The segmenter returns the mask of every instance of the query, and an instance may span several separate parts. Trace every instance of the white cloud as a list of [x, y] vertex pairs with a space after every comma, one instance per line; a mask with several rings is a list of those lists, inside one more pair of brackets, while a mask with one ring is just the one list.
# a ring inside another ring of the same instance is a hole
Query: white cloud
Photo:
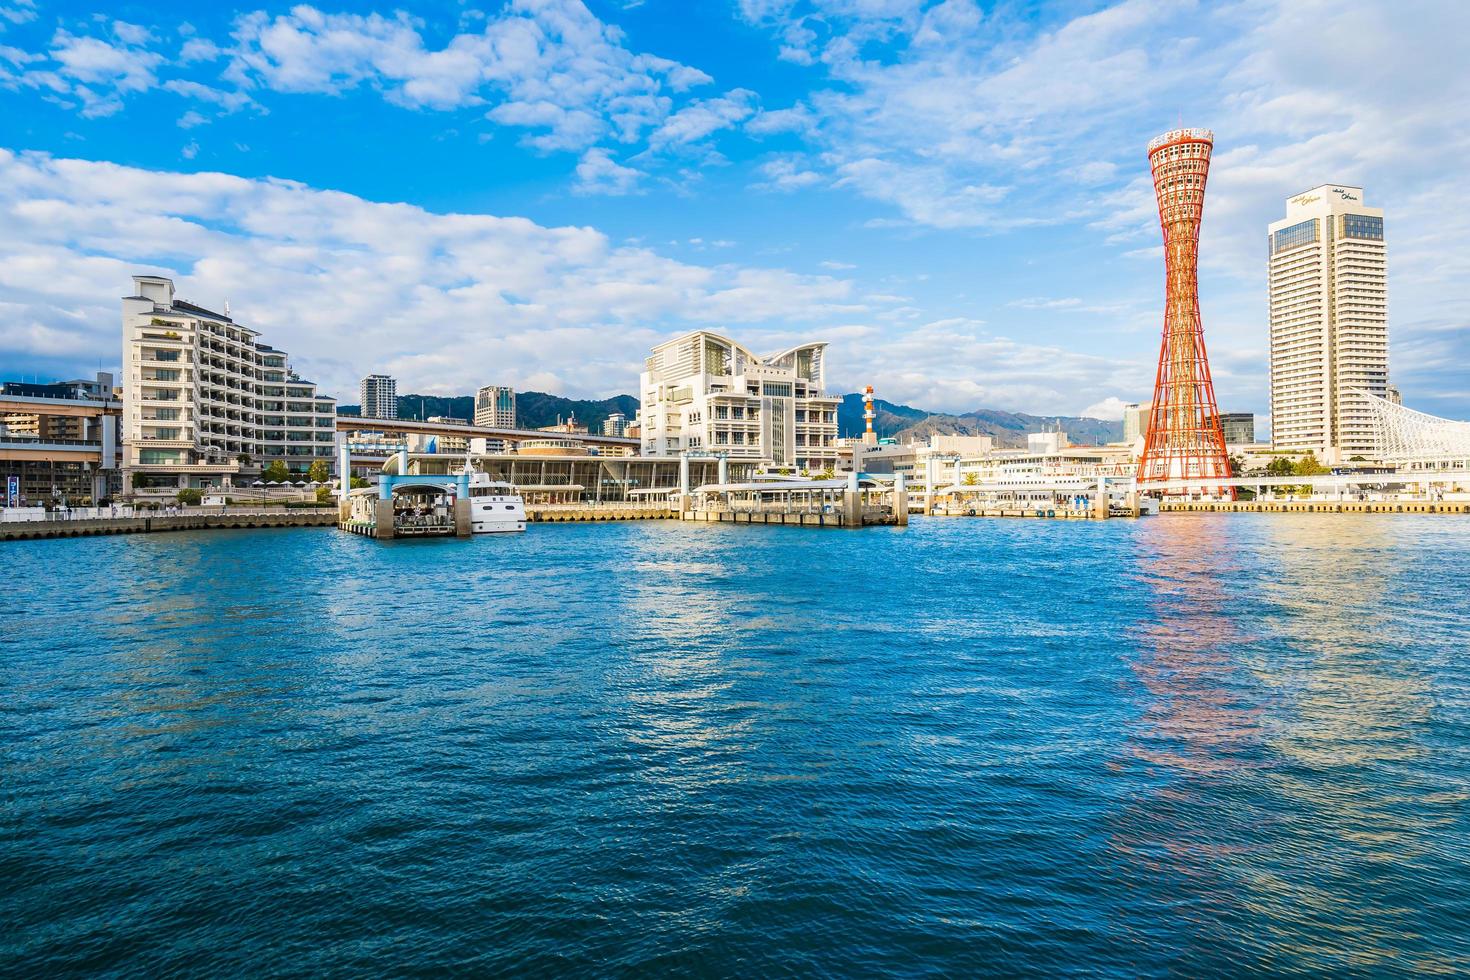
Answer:
[[625, 195], [638, 192], [638, 181], [646, 175], [642, 171], [621, 165], [612, 159], [609, 150], [595, 146], [585, 153], [576, 168], [576, 181], [574, 192], [581, 194]]
[[776, 350], [803, 339], [833, 339], [834, 380], [839, 388], [878, 382], [886, 396], [949, 411], [991, 407], [1063, 412], [1103, 397], [1144, 372], [1135, 365], [991, 334], [976, 320], [942, 320], [907, 328], [918, 312], [899, 306], [906, 298], [872, 292], [860, 297], [849, 279], [728, 263], [703, 266], [677, 261], [637, 245], [617, 245], [592, 227], [546, 227], [526, 219], [474, 214], [436, 214], [408, 204], [383, 204], [277, 179], [250, 179], [212, 172], [180, 174], [0, 150], [0, 296], [0, 345], [22, 357], [94, 362], [98, 352], [117, 349], [117, 300], [137, 272], [173, 275], [183, 296], [208, 306], [230, 296], [238, 318], [264, 331], [266, 340], [291, 352], [297, 368], [332, 391], [348, 394], [361, 373], [382, 368], [417, 390], [459, 394], [482, 382], [487, 363], [513, 383], [546, 386], [550, 377], [570, 394], [603, 395], [632, 389], [646, 349], [679, 331], [703, 326], [726, 330], [760, 349]]
[[1128, 403], [1116, 397], [1110, 397], [1088, 406], [1079, 413], [1084, 417], [1108, 420], [1121, 420], [1124, 416], [1124, 410]]
[[803, 159], [798, 156], [788, 156], [767, 161], [757, 169], [764, 179], [752, 185], [755, 189], [785, 192], [792, 192], [819, 184], [827, 183], [829, 179], [822, 174], [805, 168]]
[[[12, 0], [12, 2], [0, 7], [0, 20], [17, 25], [27, 23], [37, 18], [34, 0]], [[4, 24], [0, 22], [0, 30], [4, 29]]]
[[243, 16], [237, 23], [225, 78], [244, 88], [336, 94], [370, 83], [391, 101], [410, 108], [448, 109], [487, 104], [486, 117], [499, 124], [539, 130], [526, 141], [540, 150], [583, 150], [605, 139], [632, 142], [665, 123], [673, 110], [673, 96], [713, 81], [705, 72], [653, 54], [630, 52], [619, 29], [599, 21], [579, 0], [515, 0], [497, 15], [486, 18], [480, 30], [456, 34], [441, 47], [428, 46], [416, 21], [401, 12], [393, 16], [326, 13], [304, 4], [274, 17], [262, 10]]
[[67, 356], [86, 363], [117, 346], [117, 300], [135, 273], [154, 270], [175, 276], [182, 295], [209, 306], [231, 296], [238, 317], [264, 330], [268, 341], [292, 352], [302, 371], [343, 393], [363, 371], [386, 367], [420, 390], [465, 391], [483, 379], [484, 364], [494, 364], [515, 382], [548, 371], [563, 379], [568, 392], [599, 395], [632, 388], [645, 350], [675, 330], [721, 324], [762, 346], [761, 337], [799, 323], [803, 329], [862, 310], [843, 280], [732, 265], [698, 266], [667, 259], [646, 248], [617, 246], [591, 227], [547, 228], [526, 219], [472, 214], [435, 214], [410, 205], [382, 204], [281, 180], [252, 180], [219, 173], [182, 174], [0, 151], [0, 291], [12, 307], [0, 321], [0, 346], [30, 357]]
[[181, 128], [187, 129], [192, 128], [209, 123], [209, 119], [196, 111], [190, 110], [184, 113], [175, 123]]
[[685, 145], [699, 141], [720, 130], [733, 127], [755, 113], [756, 93], [745, 89], [734, 89], [721, 97], [697, 101], [669, 116], [649, 138], [651, 148], [659, 149], [674, 145]]

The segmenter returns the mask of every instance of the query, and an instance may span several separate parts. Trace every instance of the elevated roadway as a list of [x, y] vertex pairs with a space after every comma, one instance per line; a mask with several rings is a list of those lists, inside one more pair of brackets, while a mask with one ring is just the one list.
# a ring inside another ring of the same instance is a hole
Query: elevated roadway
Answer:
[[583, 445], [628, 448], [636, 450], [640, 444], [639, 439], [591, 434], [565, 433], [460, 424], [434, 423], [415, 420], [369, 418], [354, 416], [338, 416], [336, 422], [337, 432], [371, 432], [452, 436], [464, 438], [488, 438], [510, 443], [550, 439], [563, 440]]

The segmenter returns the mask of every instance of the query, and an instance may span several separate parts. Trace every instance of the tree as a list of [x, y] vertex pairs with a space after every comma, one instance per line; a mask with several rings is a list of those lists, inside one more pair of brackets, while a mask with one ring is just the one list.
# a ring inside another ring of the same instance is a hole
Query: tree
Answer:
[[1313, 452], [1309, 452], [1297, 460], [1293, 468], [1294, 475], [1307, 476], [1325, 475], [1329, 473], [1329, 469], [1319, 463]]
[[1231, 455], [1228, 459], [1230, 474], [1233, 477], [1239, 477], [1243, 475], [1244, 471], [1244, 461], [1242, 457], [1238, 455]]
[[262, 479], [267, 482], [285, 482], [289, 480], [290, 474], [285, 464], [280, 460], [273, 460], [262, 472]]
[[1290, 459], [1283, 457], [1277, 457], [1272, 459], [1265, 469], [1268, 476], [1288, 476], [1296, 474], [1295, 467]]
[[964, 474], [963, 481], [964, 485], [969, 486], [975, 486], [979, 484], [978, 474], [972, 471]]
[[192, 488], [179, 489], [177, 493], [178, 502], [182, 505], [192, 505], [197, 506], [202, 502], [203, 494], [200, 489]]
[[319, 460], [313, 462], [310, 466], [308, 472], [308, 480], [321, 483], [327, 482], [330, 477], [330, 472], [329, 467], [325, 460]]
[[322, 486], [317, 488], [315, 496], [318, 503], [330, 503], [333, 498], [333, 489], [329, 486]]
[[350, 478], [349, 485], [350, 489], [355, 489], [368, 487], [370, 484], [366, 478], [354, 476]]

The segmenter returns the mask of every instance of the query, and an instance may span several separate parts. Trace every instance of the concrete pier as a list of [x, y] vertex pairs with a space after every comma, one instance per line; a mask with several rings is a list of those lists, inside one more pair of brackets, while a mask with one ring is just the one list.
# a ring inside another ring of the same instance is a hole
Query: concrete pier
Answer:
[[164, 516], [21, 522], [0, 524], [0, 541], [102, 535], [194, 530], [300, 527], [331, 527], [337, 524], [337, 515], [331, 507], [317, 510], [272, 513], [264, 512], [238, 514], [204, 513]]

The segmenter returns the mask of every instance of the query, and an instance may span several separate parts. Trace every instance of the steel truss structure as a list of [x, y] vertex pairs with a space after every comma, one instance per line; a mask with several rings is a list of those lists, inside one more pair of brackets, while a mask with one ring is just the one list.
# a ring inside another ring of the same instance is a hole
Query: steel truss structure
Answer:
[[[1154, 394], [1138, 475], [1140, 488], [1168, 481], [1229, 478], [1230, 469], [1205, 348], [1198, 298], [1198, 240], [1214, 133], [1201, 129], [1177, 129], [1151, 140], [1149, 153], [1163, 237], [1166, 272], [1165, 317]], [[1167, 493], [1192, 493], [1218, 497], [1223, 491], [1202, 487], [1195, 491], [1168, 488]]]
[[1449, 420], [1410, 409], [1358, 389], [1371, 411], [1378, 457], [1384, 462], [1427, 468], [1440, 468], [1453, 465], [1464, 466], [1470, 463], [1470, 422]]

